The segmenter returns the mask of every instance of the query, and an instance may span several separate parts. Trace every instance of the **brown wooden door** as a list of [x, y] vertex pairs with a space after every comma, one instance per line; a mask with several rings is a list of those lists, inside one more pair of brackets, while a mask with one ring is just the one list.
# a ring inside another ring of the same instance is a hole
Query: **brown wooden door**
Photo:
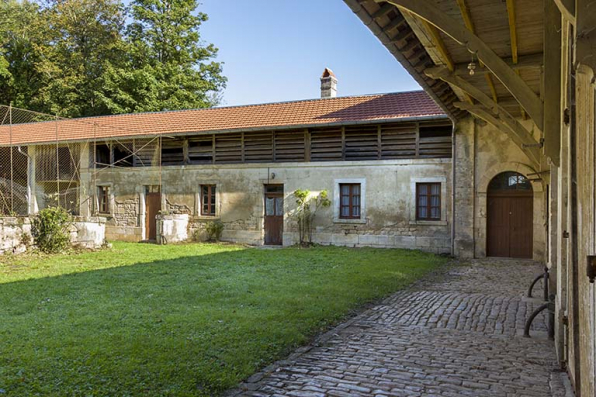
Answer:
[[147, 240], [153, 241], [156, 240], [156, 217], [161, 209], [161, 193], [147, 193], [145, 201], [146, 201], [146, 232]]
[[488, 195], [487, 228], [487, 255], [495, 257], [533, 258], [533, 199], [531, 191], [515, 193], [499, 194]]
[[265, 219], [264, 221], [265, 237], [264, 241], [265, 245], [283, 245], [283, 216], [284, 212], [283, 193], [283, 185], [265, 185]]

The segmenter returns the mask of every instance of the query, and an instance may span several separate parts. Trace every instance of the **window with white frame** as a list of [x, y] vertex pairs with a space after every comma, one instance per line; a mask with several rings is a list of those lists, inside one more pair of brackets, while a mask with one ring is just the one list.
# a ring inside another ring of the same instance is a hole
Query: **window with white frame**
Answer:
[[362, 223], [366, 222], [366, 178], [347, 178], [345, 179], [336, 179], [334, 182], [333, 209], [334, 213], [334, 222], [339, 223]]
[[203, 216], [216, 216], [216, 206], [217, 202], [216, 189], [216, 185], [212, 184], [207, 185], [201, 185], [200, 188], [201, 194], [200, 192], [201, 214]]

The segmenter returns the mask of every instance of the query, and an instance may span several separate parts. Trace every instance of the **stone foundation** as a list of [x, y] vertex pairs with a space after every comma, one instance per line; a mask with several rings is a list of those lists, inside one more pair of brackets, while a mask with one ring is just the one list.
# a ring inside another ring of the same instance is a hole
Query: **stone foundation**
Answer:
[[[28, 217], [6, 217], [0, 219], [0, 254], [18, 254], [23, 253], [33, 247], [33, 238], [31, 232], [32, 219]], [[105, 218], [93, 217], [95, 218], [74, 218], [70, 232], [73, 246], [83, 248], [94, 249], [102, 247], [106, 239], [106, 235]]]
[[189, 215], [185, 214], [176, 214], [172, 215], [159, 215], [156, 220], [157, 230], [157, 244], [163, 244], [184, 242], [189, 240]]

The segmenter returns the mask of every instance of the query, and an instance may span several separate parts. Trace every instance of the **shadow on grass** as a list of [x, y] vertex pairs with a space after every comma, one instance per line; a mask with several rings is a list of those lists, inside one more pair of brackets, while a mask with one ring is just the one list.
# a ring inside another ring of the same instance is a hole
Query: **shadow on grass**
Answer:
[[251, 249], [178, 257], [50, 277], [0, 284], [0, 337], [3, 342], [0, 348], [0, 387], [9, 395], [170, 395], [175, 396], [216, 395], [308, 340], [313, 335], [336, 323], [362, 305], [407, 285], [444, 261], [429, 254], [397, 250], [351, 249], [329, 247], [306, 250], [290, 249], [272, 251]]

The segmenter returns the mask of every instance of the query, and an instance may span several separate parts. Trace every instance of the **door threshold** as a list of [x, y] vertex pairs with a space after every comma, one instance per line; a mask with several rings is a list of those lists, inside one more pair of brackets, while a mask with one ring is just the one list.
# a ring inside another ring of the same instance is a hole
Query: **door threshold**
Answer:
[[258, 248], [265, 249], [279, 249], [283, 248], [283, 245], [260, 245], [262, 246], [258, 246]]

